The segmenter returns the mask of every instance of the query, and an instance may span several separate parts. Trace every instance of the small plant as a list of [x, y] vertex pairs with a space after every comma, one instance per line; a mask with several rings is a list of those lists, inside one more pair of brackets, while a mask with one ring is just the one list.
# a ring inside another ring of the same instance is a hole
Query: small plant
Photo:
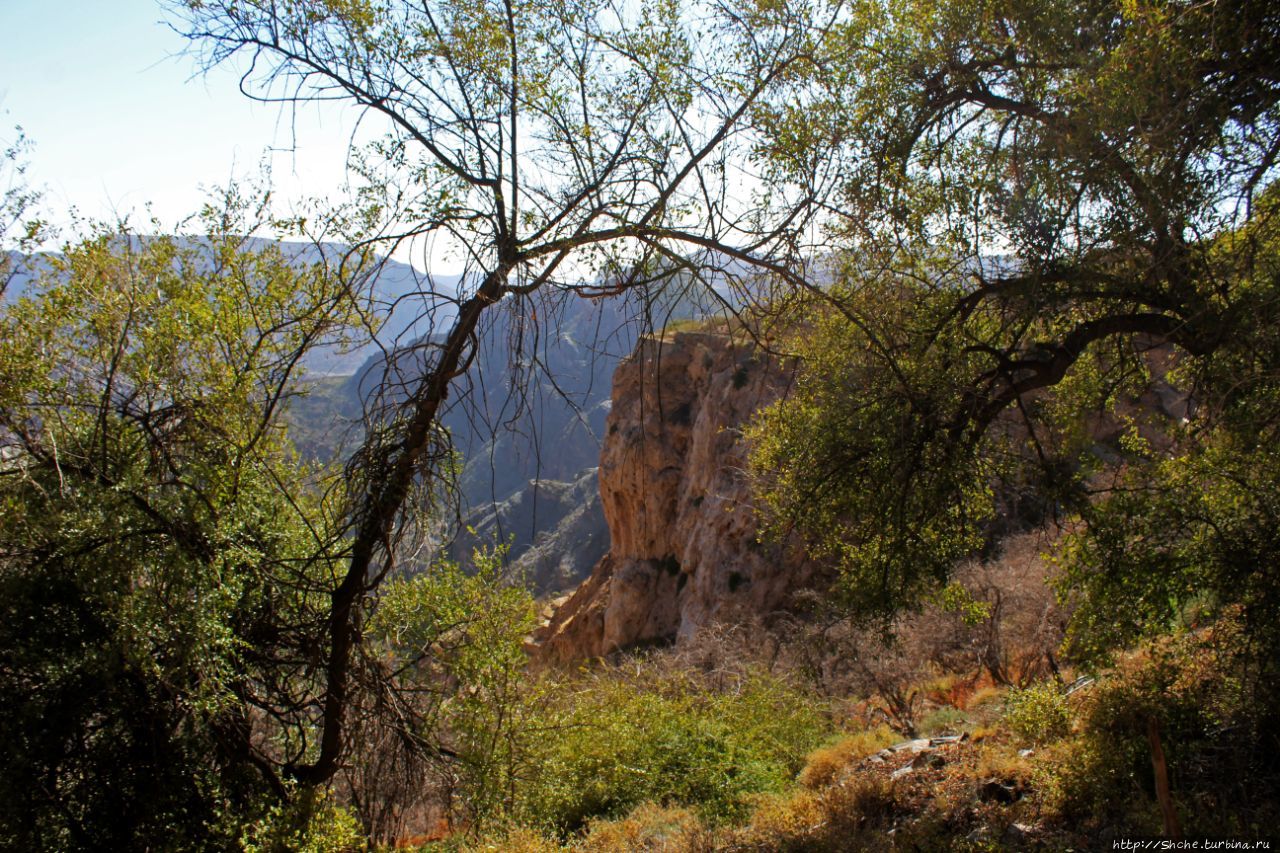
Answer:
[[272, 853], [279, 850], [296, 851], [300, 853], [353, 853], [366, 847], [365, 840], [355, 815], [347, 809], [337, 806], [329, 796], [317, 796], [314, 791], [303, 791], [293, 801], [273, 806], [263, 818], [248, 826], [241, 840], [242, 849], [247, 853]]
[[1029, 687], [1011, 691], [1007, 699], [1005, 721], [1010, 728], [1025, 740], [1039, 744], [1065, 737], [1070, 731], [1071, 716], [1066, 698], [1053, 681], [1043, 681]]
[[943, 734], [954, 734], [960, 732], [968, 722], [968, 718], [964, 711], [957, 708], [944, 706], [929, 713], [922, 719], [918, 727], [921, 734], [928, 736]]

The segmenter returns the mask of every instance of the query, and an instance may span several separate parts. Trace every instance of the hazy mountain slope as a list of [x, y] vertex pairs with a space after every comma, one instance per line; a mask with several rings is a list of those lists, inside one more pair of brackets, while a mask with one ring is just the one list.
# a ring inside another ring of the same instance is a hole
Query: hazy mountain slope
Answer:
[[474, 548], [498, 542], [509, 545], [512, 558], [510, 563], [513, 575], [524, 580], [537, 594], [560, 592], [571, 588], [584, 578], [609, 549], [609, 536], [599, 495], [598, 468], [592, 467], [582, 471], [575, 481], [532, 480], [500, 502], [481, 504], [466, 516], [466, 527], [451, 545], [451, 553], [461, 558]]

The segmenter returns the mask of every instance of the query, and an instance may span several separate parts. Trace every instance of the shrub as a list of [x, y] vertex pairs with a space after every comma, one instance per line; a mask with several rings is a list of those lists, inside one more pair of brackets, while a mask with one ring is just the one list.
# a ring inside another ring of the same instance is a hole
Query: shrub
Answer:
[[804, 852], [889, 849], [891, 838], [884, 834], [906, 810], [906, 805], [894, 783], [876, 773], [853, 775], [840, 784], [817, 790], [800, 789], [784, 796], [760, 797], [748, 825], [728, 833], [721, 849], [763, 851], [800, 851]]
[[1109, 830], [1155, 831], [1161, 826], [1154, 798], [1154, 781], [1148, 727], [1155, 722], [1167, 761], [1173, 796], [1182, 815], [1184, 831], [1211, 834], [1236, 834], [1273, 823], [1280, 815], [1275, 791], [1280, 791], [1280, 759], [1272, 709], [1251, 685], [1256, 675], [1250, 668], [1249, 641], [1234, 618], [1221, 619], [1211, 630], [1159, 638], [1125, 657], [1089, 691], [1080, 713], [1081, 735], [1054, 751], [1050, 768], [1051, 805], [1067, 819], [1088, 819]]
[[1066, 697], [1055, 682], [1044, 681], [1026, 688], [1012, 690], [1007, 697], [1005, 721], [1010, 728], [1025, 740], [1038, 744], [1065, 737], [1070, 732], [1071, 716]]
[[694, 851], [713, 848], [707, 830], [694, 812], [681, 808], [662, 807], [653, 803], [643, 803], [621, 819], [591, 821], [586, 837], [576, 848], [593, 853], [629, 853], [640, 850], [673, 851]]
[[498, 832], [461, 847], [439, 845], [424, 849], [444, 853], [460, 849], [470, 853], [558, 853], [564, 849], [560, 844], [548, 839], [532, 829], [525, 827], [510, 827], [503, 831]]
[[[814, 595], [799, 598], [813, 611], [807, 620], [795, 622], [781, 642], [781, 657], [827, 695], [865, 697], [869, 712], [863, 721], [885, 720], [905, 737], [914, 737], [923, 724], [920, 718], [932, 704], [966, 709], [986, 678], [998, 685], [1025, 686], [1058, 669], [1054, 651], [1062, 642], [1069, 610], [1057, 602], [1049, 583], [1051, 565], [1039, 554], [1046, 543], [1043, 533], [1011, 536], [991, 559], [969, 561], [958, 568], [953, 583], [934, 590], [925, 606], [884, 621], [856, 621], [825, 597]], [[933, 718], [931, 725], [954, 725], [958, 719]]]
[[825, 720], [815, 700], [760, 670], [746, 673], [720, 690], [711, 690], [699, 674], [685, 670], [665, 670], [651, 661], [597, 672], [557, 686], [543, 725], [552, 734], [543, 739], [543, 749], [520, 776], [528, 780], [518, 795], [518, 817], [564, 837], [581, 829], [593, 819], [620, 816], [643, 802], [688, 807], [712, 825], [745, 817], [751, 794], [780, 790], [791, 782], [808, 752], [826, 732]]
[[243, 853], [276, 853], [281, 850], [296, 853], [352, 853], [365, 849], [366, 843], [357, 820], [352, 812], [334, 804], [330, 798], [316, 795], [314, 791], [304, 791], [292, 801], [273, 806], [263, 818], [248, 826], [240, 840]]
[[899, 736], [886, 725], [875, 728], [844, 736], [812, 752], [807, 756], [805, 766], [799, 776], [799, 781], [808, 788], [826, 787], [836, 781], [840, 773], [855, 762], [894, 743]]
[[739, 846], [748, 849], [781, 850], [802, 849], [809, 843], [815, 827], [821, 826], [827, 820], [823, 805], [823, 794], [812, 790], [800, 789], [785, 794], [762, 796], [755, 802], [749, 824], [735, 833], [735, 841], [739, 841]]

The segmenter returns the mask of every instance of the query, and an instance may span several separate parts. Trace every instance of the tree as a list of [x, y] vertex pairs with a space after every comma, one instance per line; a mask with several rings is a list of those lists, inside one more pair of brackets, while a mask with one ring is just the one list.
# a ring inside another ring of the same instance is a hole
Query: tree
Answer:
[[[769, 117], [780, 141], [776, 162], [792, 169], [794, 140], [818, 149], [843, 177], [841, 286], [817, 298], [804, 328], [817, 331], [799, 348], [812, 366], [794, 398], [775, 407], [757, 430], [757, 467], [777, 523], [805, 530], [816, 547], [841, 565], [861, 609], [884, 614], [910, 601], [947, 574], [958, 556], [980, 545], [999, 497], [1030, 488], [1050, 511], [1088, 511], [1088, 475], [1097, 469], [1081, 414], [1113, 406], [1150, 375], [1159, 348], [1175, 349], [1181, 384], [1194, 392], [1192, 439], [1218, 415], [1256, 405], [1255, 392], [1275, 368], [1265, 330], [1276, 318], [1274, 263], [1265, 247], [1275, 208], [1261, 196], [1275, 176], [1280, 140], [1280, 19], [1272, 5], [1257, 2], [1181, 3], [1044, 2], [948, 3], [910, 0], [862, 5], [827, 43], [828, 74], [803, 107]], [[1243, 371], [1228, 379], [1221, 369], [1226, 362]]]
[[[451, 824], [456, 817], [472, 828], [511, 815], [513, 793], [526, 769], [533, 744], [550, 736], [536, 718], [541, 690], [531, 685], [525, 641], [538, 619], [531, 593], [502, 577], [502, 550], [474, 552], [468, 571], [453, 562], [440, 562], [412, 576], [390, 578], [380, 590], [378, 607], [368, 622], [364, 641], [381, 652], [384, 667], [395, 676], [383, 680], [401, 694], [398, 704], [415, 718], [410, 726], [387, 727], [375, 716], [367, 714], [364, 727], [353, 734], [354, 749], [345, 773], [355, 805], [374, 840], [394, 841], [409, 827], [405, 812], [418, 805], [447, 809], [444, 820]], [[424, 763], [422, 740], [441, 741], [436, 751], [448, 755], [448, 763]], [[425, 770], [435, 770], [436, 786], [424, 785]], [[420, 742], [405, 742], [405, 734], [415, 734]], [[379, 742], [388, 738], [401, 740], [398, 745]]]
[[168, 845], [225, 849], [284, 787], [272, 764], [309, 749], [318, 636], [333, 583], [336, 541], [314, 473], [296, 459], [282, 430], [281, 411], [293, 393], [300, 359], [312, 346], [347, 335], [356, 319], [349, 279], [323, 259], [304, 265], [286, 258], [277, 244], [244, 236], [271, 224], [256, 200], [234, 192], [200, 219], [207, 238], [142, 237], [104, 226], [42, 261], [39, 276], [0, 316], [0, 605], [4, 611], [0, 658], [0, 703], [4, 772], [0, 777], [0, 839], [11, 848], [96, 849]]
[[1082, 659], [1097, 660], [1152, 633], [1199, 622], [1233, 608], [1246, 632], [1252, 699], [1274, 716], [1260, 728], [1271, 734], [1280, 709], [1275, 663], [1280, 644], [1280, 577], [1275, 570], [1280, 553], [1280, 467], [1275, 452], [1280, 406], [1275, 377], [1280, 364], [1274, 307], [1280, 282], [1280, 222], [1276, 217], [1277, 188], [1273, 186], [1256, 201], [1257, 216], [1244, 227], [1221, 234], [1208, 248], [1239, 314], [1229, 328], [1230, 335], [1211, 354], [1188, 365], [1183, 373], [1194, 385], [1202, 409], [1176, 434], [1179, 444], [1167, 451], [1135, 437], [1132, 447], [1138, 457], [1099, 498], [1081, 509], [1088, 526], [1067, 539], [1063, 555], [1063, 589], [1081, 600], [1070, 638], [1073, 651]]
[[743, 266], [786, 274], [785, 262], [802, 263], [811, 191], [753, 191], [745, 157], [761, 143], [748, 119], [785, 96], [811, 64], [819, 27], [835, 18], [820, 5], [661, 2], [636, 6], [544, 0], [533, 2], [285, 2], [281, 0], [195, 0], [177, 5], [180, 29], [209, 65], [241, 60], [243, 90], [254, 98], [287, 104], [336, 99], [354, 106], [386, 133], [360, 160], [376, 233], [394, 244], [413, 238], [450, 237], [467, 265], [462, 294], [455, 298], [427, 284], [425, 311], [452, 316], [447, 331], [412, 343], [408, 355], [391, 359], [386, 386], [399, 392], [371, 417], [366, 442], [349, 464], [347, 569], [332, 599], [328, 622], [326, 688], [319, 751], [285, 770], [307, 784], [328, 780], [340, 765], [363, 607], [405, 550], [415, 496], [433, 488], [448, 453], [438, 423], [453, 386], [475, 354], [482, 316], [496, 305], [519, 305], [540, 290], [594, 297], [617, 294], [689, 271], [740, 279]]
[[16, 128], [16, 138], [0, 152], [0, 244], [6, 252], [0, 256], [0, 300], [4, 299], [10, 285], [19, 274], [19, 257], [11, 252], [23, 253], [31, 251], [47, 235], [48, 225], [36, 215], [41, 193], [28, 186], [25, 176], [27, 166], [25, 157], [29, 149], [29, 143], [21, 128]]

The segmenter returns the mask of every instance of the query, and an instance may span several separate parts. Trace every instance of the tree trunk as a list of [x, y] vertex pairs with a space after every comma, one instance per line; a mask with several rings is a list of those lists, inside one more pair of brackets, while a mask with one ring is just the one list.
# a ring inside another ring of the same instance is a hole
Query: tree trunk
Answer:
[[1151, 715], [1148, 719], [1147, 731], [1151, 749], [1156, 793], [1162, 812], [1165, 835], [1173, 840], [1181, 840], [1181, 832], [1177, 814], [1170, 791], [1167, 764], [1161, 742], [1158, 725], [1155, 717]]

